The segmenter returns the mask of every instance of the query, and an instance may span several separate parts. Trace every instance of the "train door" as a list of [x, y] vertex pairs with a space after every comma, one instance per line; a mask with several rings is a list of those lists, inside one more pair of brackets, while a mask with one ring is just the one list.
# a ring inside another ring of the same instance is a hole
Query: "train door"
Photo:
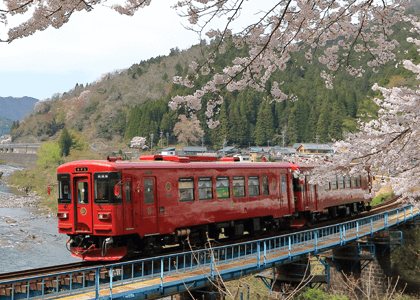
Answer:
[[124, 226], [126, 233], [130, 233], [130, 230], [134, 230], [133, 205], [132, 181], [131, 177], [124, 177]]
[[75, 211], [75, 232], [92, 232], [93, 219], [92, 202], [90, 190], [90, 174], [84, 174], [82, 175], [76, 175], [73, 179], [73, 195], [75, 195], [74, 207]]
[[156, 177], [149, 176], [151, 177], [143, 177], [142, 181], [143, 183], [143, 193], [142, 210], [143, 222], [142, 226], [144, 234], [154, 234], [158, 232], [157, 209], [158, 205], [156, 189]]
[[280, 177], [281, 196], [281, 208], [284, 212], [286, 209], [286, 214], [289, 214], [289, 209], [290, 207], [288, 201], [289, 199], [287, 189], [288, 191], [287, 176], [286, 174], [281, 174]]
[[317, 209], [316, 204], [316, 185], [312, 184], [309, 183], [311, 179], [310, 176], [306, 176], [306, 185], [307, 183], [306, 194], [307, 201], [306, 205], [305, 210], [315, 210]]

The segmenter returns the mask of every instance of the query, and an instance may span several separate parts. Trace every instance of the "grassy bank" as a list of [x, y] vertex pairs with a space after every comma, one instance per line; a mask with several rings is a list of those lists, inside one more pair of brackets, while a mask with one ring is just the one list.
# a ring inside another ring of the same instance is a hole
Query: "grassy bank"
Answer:
[[393, 192], [391, 190], [391, 192], [383, 194], [381, 194], [374, 198], [371, 203], [372, 206], [375, 205], [379, 204], [389, 199], [389, 198], [393, 196]]

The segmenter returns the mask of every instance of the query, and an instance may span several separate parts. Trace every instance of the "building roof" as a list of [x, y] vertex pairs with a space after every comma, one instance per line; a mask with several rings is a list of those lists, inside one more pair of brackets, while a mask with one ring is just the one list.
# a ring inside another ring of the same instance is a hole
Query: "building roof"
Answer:
[[183, 147], [182, 151], [187, 152], [207, 152], [207, 147], [195, 146], [183, 146]]
[[[277, 154], [290, 155], [293, 153], [289, 151], [289, 149], [285, 148], [281, 148], [279, 149], [275, 149], [275, 153]], [[292, 152], [294, 153], [296, 152]]]
[[225, 147], [220, 149], [219, 151], [223, 151], [227, 152], [235, 150], [241, 150], [234, 146], [227, 146]]
[[281, 147], [277, 145], [277, 146], [274, 147], [273, 150], [275, 153], [283, 151], [283, 149], [286, 149], [290, 154], [294, 154], [296, 153], [296, 149], [292, 147]]
[[299, 147], [297, 148], [303, 147], [309, 150], [328, 150], [332, 152], [333, 152], [333, 150], [328, 144], [324, 144], [308, 143], [301, 143]]

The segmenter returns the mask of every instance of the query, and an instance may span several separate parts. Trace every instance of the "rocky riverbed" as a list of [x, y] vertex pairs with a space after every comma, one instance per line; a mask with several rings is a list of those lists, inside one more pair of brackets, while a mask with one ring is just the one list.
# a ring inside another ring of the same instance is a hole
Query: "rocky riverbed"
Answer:
[[0, 171], [4, 173], [0, 181], [0, 273], [4, 273], [28, 269], [69, 263], [78, 261], [65, 248], [66, 236], [58, 233], [56, 216], [46, 209], [39, 205], [40, 197], [31, 192], [27, 194], [21, 189], [9, 187], [4, 180], [18, 168], [8, 166], [0, 166]]

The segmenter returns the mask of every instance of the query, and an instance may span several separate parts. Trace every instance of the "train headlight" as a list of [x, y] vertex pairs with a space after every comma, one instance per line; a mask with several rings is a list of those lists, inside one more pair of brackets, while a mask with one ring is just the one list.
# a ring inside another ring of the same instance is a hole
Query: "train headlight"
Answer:
[[58, 212], [57, 215], [58, 218], [61, 219], [66, 219], [68, 217], [68, 213], [64, 212]]
[[98, 213], [98, 219], [101, 220], [110, 220], [111, 218], [111, 214], [109, 213]]

